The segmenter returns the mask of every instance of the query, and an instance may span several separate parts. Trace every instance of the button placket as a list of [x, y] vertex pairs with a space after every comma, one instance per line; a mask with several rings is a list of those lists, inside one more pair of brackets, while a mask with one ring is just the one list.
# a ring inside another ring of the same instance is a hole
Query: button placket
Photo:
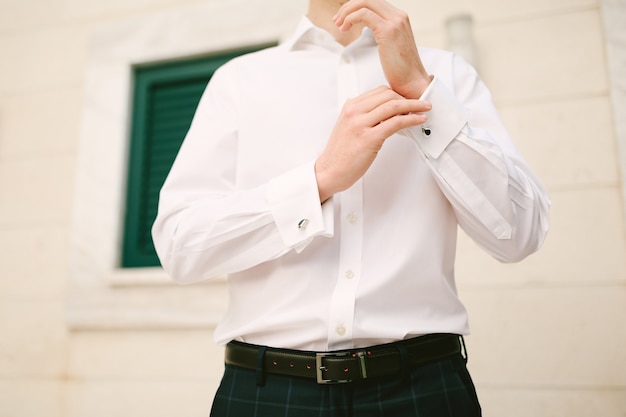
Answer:
[[354, 60], [348, 51], [344, 50], [340, 56], [339, 59], [337, 71], [338, 87], [338, 96], [337, 96], [339, 108], [342, 108], [347, 99], [357, 96], [359, 94], [357, 69], [354, 64]]
[[[331, 298], [329, 310], [328, 344], [331, 350], [351, 347], [354, 329], [354, 312], [361, 265], [362, 237], [362, 227], [360, 215], [362, 207], [362, 180], [358, 180], [352, 187], [336, 196], [340, 205], [339, 221], [340, 233], [338, 275], [335, 287]], [[342, 108], [346, 100], [359, 94], [358, 76], [355, 58], [344, 50], [339, 58], [337, 71], [338, 79], [338, 85], [337, 98], [339, 107]]]
[[362, 248], [362, 221], [361, 216], [349, 216], [361, 211], [363, 181], [359, 180], [349, 189], [340, 194], [340, 220], [340, 243], [338, 279], [331, 300], [330, 310], [329, 345], [330, 349], [340, 349], [350, 347], [350, 341], [353, 337], [354, 327], [354, 308], [355, 308], [360, 275]]

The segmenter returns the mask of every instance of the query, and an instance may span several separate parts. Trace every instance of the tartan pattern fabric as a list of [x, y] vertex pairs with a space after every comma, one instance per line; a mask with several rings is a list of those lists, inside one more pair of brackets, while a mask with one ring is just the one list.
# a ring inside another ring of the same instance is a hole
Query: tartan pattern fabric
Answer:
[[301, 378], [269, 374], [264, 375], [264, 383], [257, 386], [257, 375], [255, 371], [227, 365], [222, 381], [214, 400], [210, 417], [481, 417], [481, 411], [474, 386], [466, 367], [464, 358], [460, 355], [416, 368], [407, 373], [404, 378], [349, 384], [318, 385], [315, 381]]

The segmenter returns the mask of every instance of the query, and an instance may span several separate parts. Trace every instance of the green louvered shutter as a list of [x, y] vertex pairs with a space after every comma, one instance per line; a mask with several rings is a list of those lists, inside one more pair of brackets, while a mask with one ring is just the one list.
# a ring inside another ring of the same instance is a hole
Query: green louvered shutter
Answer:
[[160, 265], [151, 239], [151, 228], [157, 213], [159, 192], [189, 127], [197, 105], [209, 79], [217, 68], [232, 58], [250, 50], [186, 61], [134, 68], [133, 118], [131, 126], [126, 206], [121, 263], [121, 267], [148, 267]]

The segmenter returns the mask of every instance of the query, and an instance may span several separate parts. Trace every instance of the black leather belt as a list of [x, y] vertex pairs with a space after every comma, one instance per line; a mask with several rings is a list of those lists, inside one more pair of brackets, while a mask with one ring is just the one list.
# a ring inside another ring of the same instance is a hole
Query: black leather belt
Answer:
[[272, 348], [233, 341], [227, 344], [225, 352], [225, 364], [275, 374], [313, 379], [320, 384], [353, 382], [373, 378], [400, 377], [409, 369], [452, 356], [461, 355], [461, 336], [448, 334], [432, 334], [402, 341], [359, 349], [328, 352], [315, 352]]

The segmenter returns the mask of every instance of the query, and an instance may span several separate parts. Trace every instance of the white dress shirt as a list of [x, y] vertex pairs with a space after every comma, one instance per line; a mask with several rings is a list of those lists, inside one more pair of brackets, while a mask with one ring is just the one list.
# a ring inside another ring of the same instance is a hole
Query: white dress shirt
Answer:
[[368, 346], [435, 332], [468, 334], [468, 317], [455, 289], [454, 266], [458, 224], [482, 248], [502, 262], [518, 261], [540, 248], [548, 228], [549, 202], [546, 191], [527, 166], [502, 125], [487, 90], [471, 67], [452, 53], [421, 47], [420, 56], [434, 79], [422, 98], [433, 103], [426, 125], [408, 129], [388, 139], [367, 174], [352, 187], [320, 204], [313, 164], [324, 147], [345, 101], [386, 83], [373, 34], [366, 28], [359, 39], [345, 48], [304, 17], [292, 39], [278, 46], [234, 59], [216, 71], [199, 104], [193, 123], [161, 192], [158, 215], [153, 228], [154, 243], [164, 268], [179, 282], [188, 283], [228, 275], [229, 309], [214, 333], [220, 345], [234, 339], [256, 344], [297, 349], [329, 350]]

